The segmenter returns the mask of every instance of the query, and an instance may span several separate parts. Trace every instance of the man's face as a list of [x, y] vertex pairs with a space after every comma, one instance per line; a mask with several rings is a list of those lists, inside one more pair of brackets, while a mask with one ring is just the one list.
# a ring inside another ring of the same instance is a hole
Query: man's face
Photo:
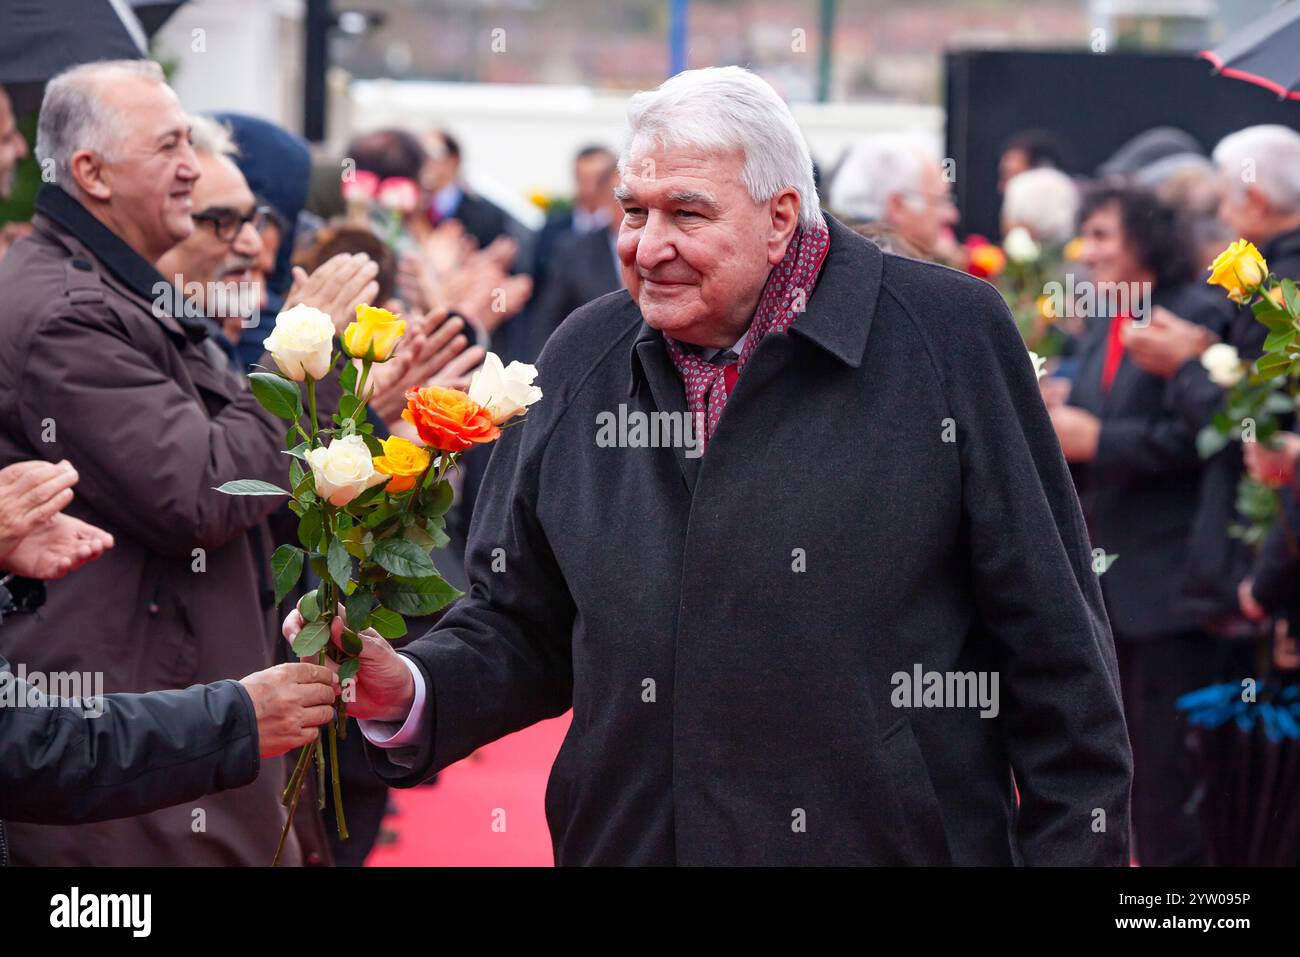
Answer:
[[[262, 249], [262, 240], [252, 222], [235, 225], [243, 218], [252, 216], [256, 208], [255, 199], [238, 167], [226, 157], [203, 153], [198, 160], [200, 176], [193, 189], [194, 229], [190, 236], [159, 259], [157, 266], [166, 278], [173, 281], [179, 274], [183, 284], [198, 283], [206, 290], [209, 283], [244, 284], [252, 283]], [[236, 306], [236, 299], [223, 303], [201, 303], [206, 310], [220, 307], [222, 314], [212, 318], [223, 318], [227, 309]], [[227, 238], [232, 228], [238, 230]]]
[[939, 163], [926, 159], [917, 186], [911, 190], [890, 196], [886, 219], [902, 236], [927, 254], [933, 252], [938, 245], [944, 228], [955, 224], [959, 216], [951, 198], [949, 184], [945, 181]]
[[615, 165], [614, 159], [605, 154], [593, 154], [575, 161], [575, 203], [587, 213], [593, 213], [608, 203], [610, 191], [613, 187], [613, 177], [612, 172]]
[[0, 86], [0, 200], [8, 199], [11, 195], [14, 175], [19, 162], [27, 156], [29, 151], [26, 141], [18, 129], [10, 100], [4, 89]]
[[1262, 243], [1273, 237], [1261, 233], [1261, 221], [1268, 219], [1268, 204], [1255, 187], [1243, 188], [1243, 184], [1226, 172], [1221, 172], [1223, 183], [1218, 216], [1233, 238], [1242, 238], [1254, 243]]
[[455, 181], [459, 173], [459, 158], [452, 155], [440, 133], [430, 132], [423, 138], [423, 144], [427, 153], [427, 158], [421, 176], [421, 184], [429, 193], [435, 193]]
[[619, 191], [623, 215], [617, 246], [624, 281], [648, 325], [678, 340], [707, 347], [729, 347], [745, 332], [772, 266], [783, 258], [798, 215], [798, 194], [788, 189], [767, 202], [755, 203], [741, 181], [742, 154], [709, 154], [686, 148], [665, 149], [656, 147], [630, 158]]
[[91, 195], [107, 202], [117, 223], [128, 224], [135, 235], [130, 238], [143, 244], [142, 252], [162, 252], [190, 236], [194, 226], [190, 217], [193, 207], [193, 189], [199, 174], [198, 161], [189, 142], [189, 124], [178, 99], [170, 88], [143, 78], [125, 77], [106, 85], [99, 95], [104, 107], [113, 113], [122, 129], [108, 156], [99, 158], [99, 188]]

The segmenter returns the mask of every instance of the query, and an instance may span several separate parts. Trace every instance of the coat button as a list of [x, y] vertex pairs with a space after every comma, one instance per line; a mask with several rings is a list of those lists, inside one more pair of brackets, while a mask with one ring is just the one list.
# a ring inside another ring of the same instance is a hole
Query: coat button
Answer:
[[148, 607], [148, 613], [151, 615], [155, 615], [159, 613], [160, 609], [159, 604], [155, 602], [151, 602]]
[[93, 270], [92, 264], [87, 260], [83, 258], [74, 258], [71, 262], [71, 264], [75, 269], [88, 272]]

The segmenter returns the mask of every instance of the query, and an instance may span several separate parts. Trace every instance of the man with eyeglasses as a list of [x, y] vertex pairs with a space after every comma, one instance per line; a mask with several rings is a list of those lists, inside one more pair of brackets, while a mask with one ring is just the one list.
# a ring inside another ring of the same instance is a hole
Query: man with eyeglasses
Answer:
[[270, 222], [270, 210], [258, 203], [234, 160], [236, 147], [228, 130], [210, 118], [191, 116], [191, 139], [200, 175], [193, 188], [193, 230], [189, 236], [165, 253], [156, 263], [159, 272], [175, 289], [174, 299], [180, 302], [187, 317], [204, 319], [236, 371], [241, 371], [236, 349], [242, 329], [272, 318], [259, 315], [263, 296], [259, 263], [263, 248], [261, 234]]
[[843, 160], [831, 185], [829, 196], [831, 210], [851, 223], [884, 223], [928, 259], [946, 261], [956, 252], [950, 229], [958, 220], [958, 212], [951, 196], [951, 182], [939, 160], [920, 138], [905, 133], [886, 133], [865, 138], [853, 146]]

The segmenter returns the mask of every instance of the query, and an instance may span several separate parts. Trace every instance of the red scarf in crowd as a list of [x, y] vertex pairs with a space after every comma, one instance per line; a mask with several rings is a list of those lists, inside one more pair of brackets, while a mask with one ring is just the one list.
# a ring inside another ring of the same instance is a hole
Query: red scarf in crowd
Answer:
[[1103, 392], [1109, 392], [1124, 357], [1124, 345], [1121, 337], [1125, 326], [1132, 320], [1128, 314], [1121, 314], [1112, 318], [1108, 332], [1107, 345], [1103, 365], [1101, 385]]
[[806, 305], [829, 249], [829, 233], [825, 228], [811, 229], [800, 226], [796, 228], [784, 258], [772, 269], [756, 309], [743, 347], [737, 361], [728, 365], [714, 364], [671, 338], [665, 337], [670, 356], [684, 383], [688, 410], [694, 422], [705, 421], [704, 433], [698, 437], [702, 454], [716, 428], [723, 409], [736, 380], [761, 340], [767, 333], [785, 331], [799, 314], [794, 308], [797, 298]]

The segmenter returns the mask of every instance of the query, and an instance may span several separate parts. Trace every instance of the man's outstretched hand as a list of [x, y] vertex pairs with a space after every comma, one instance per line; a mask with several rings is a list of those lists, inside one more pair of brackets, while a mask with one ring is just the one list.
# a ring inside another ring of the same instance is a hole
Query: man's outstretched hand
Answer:
[[[348, 702], [348, 714], [359, 719], [398, 722], [405, 721], [414, 702], [415, 682], [410, 670], [388, 642], [370, 628], [358, 633], [363, 644], [360, 667], [356, 675], [352, 698]], [[301, 615], [296, 608], [286, 618], [283, 624], [283, 634], [290, 644], [305, 625]], [[340, 605], [338, 614], [332, 622], [331, 639], [335, 646], [342, 648], [343, 609]], [[327, 659], [326, 666], [337, 673], [338, 664]]]
[[324, 667], [307, 663], [278, 665], [245, 677], [241, 682], [253, 703], [258, 730], [260, 756], [264, 759], [275, 757], [315, 741], [319, 735], [319, 727], [334, 717], [334, 703], [339, 690], [337, 675]]

